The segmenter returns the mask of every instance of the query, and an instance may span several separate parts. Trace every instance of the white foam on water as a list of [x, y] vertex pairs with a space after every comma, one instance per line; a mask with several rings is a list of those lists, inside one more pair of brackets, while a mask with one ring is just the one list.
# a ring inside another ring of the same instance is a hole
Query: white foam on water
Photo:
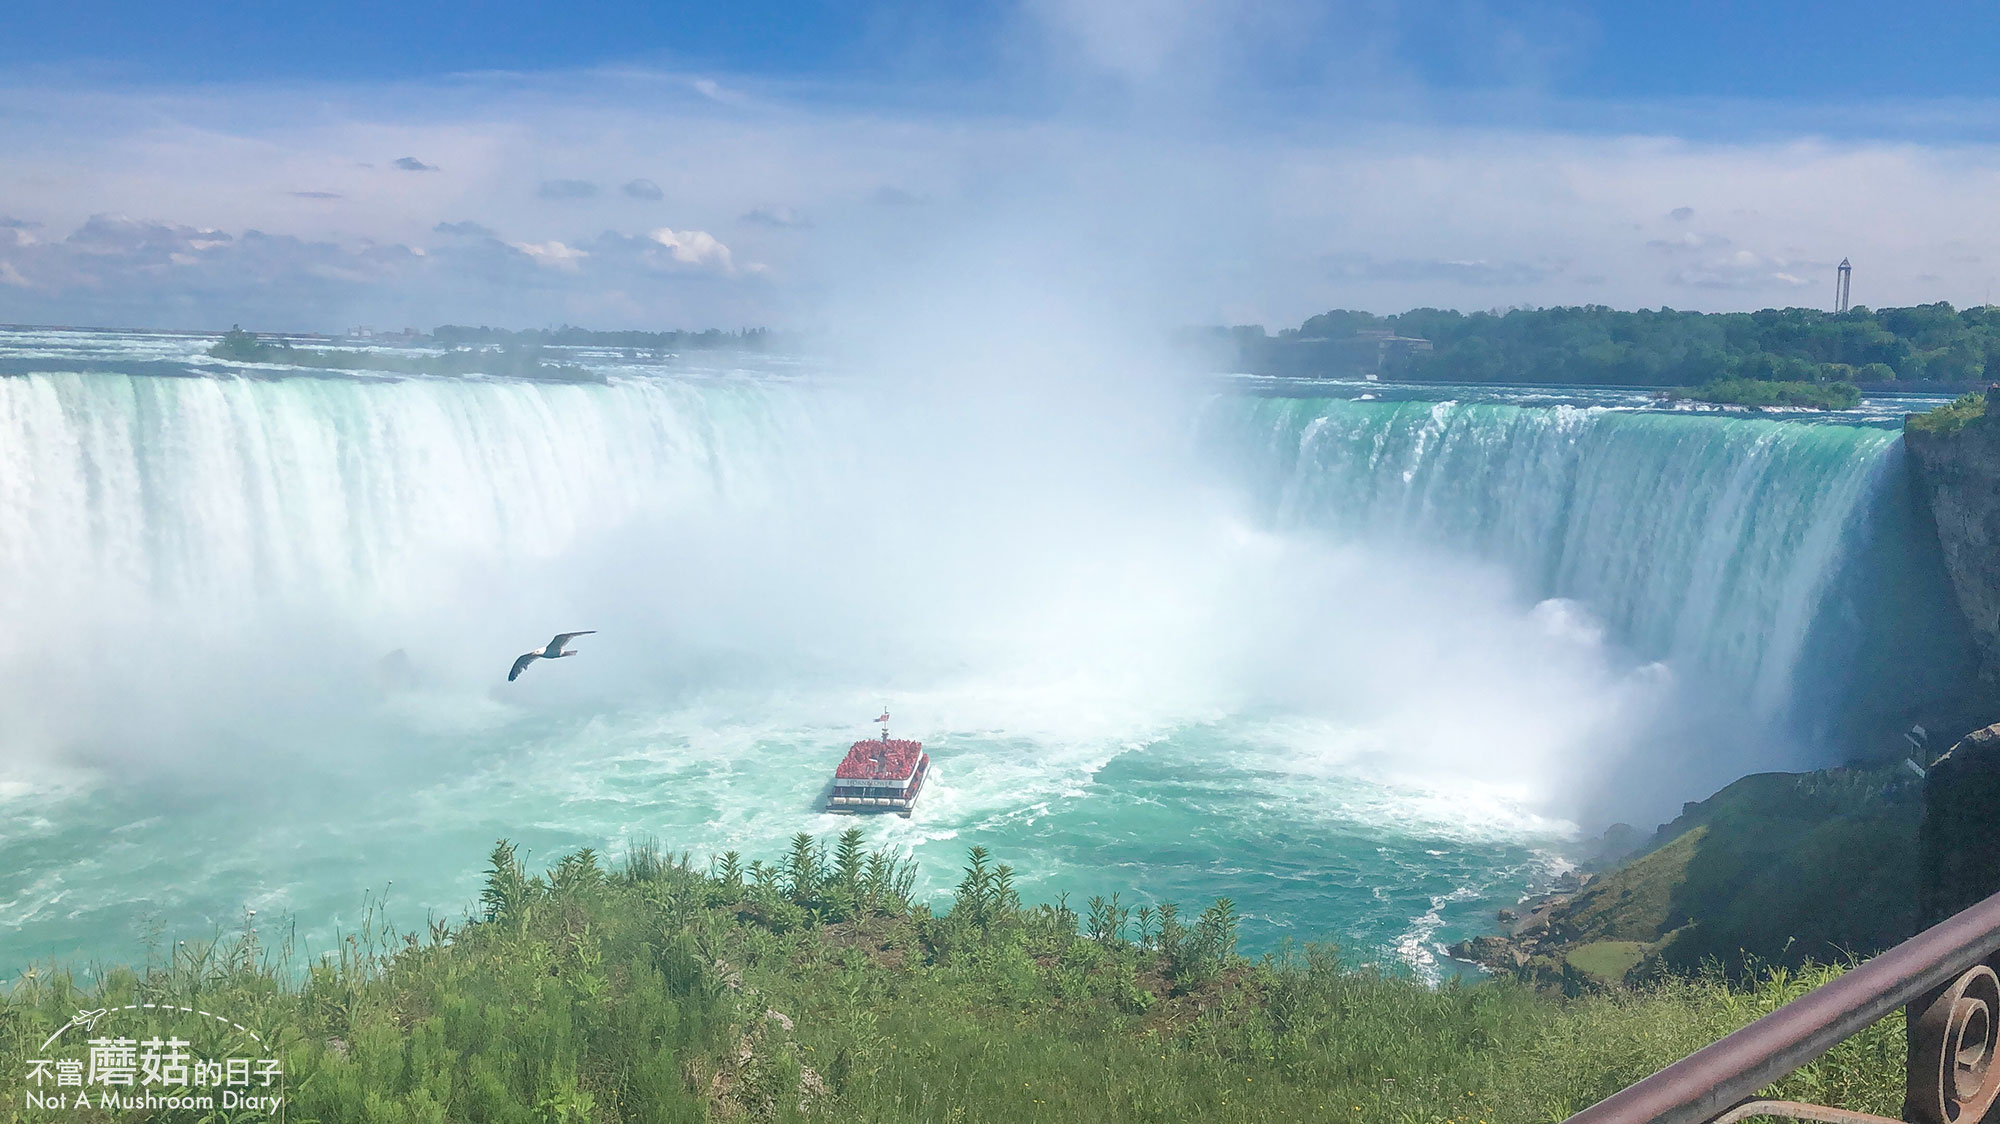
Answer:
[[1443, 975], [1438, 959], [1445, 954], [1445, 946], [1434, 938], [1444, 923], [1442, 912], [1447, 905], [1460, 901], [1476, 900], [1484, 895], [1484, 890], [1472, 887], [1461, 887], [1446, 894], [1431, 896], [1429, 909], [1411, 921], [1410, 928], [1396, 938], [1393, 946], [1396, 956], [1426, 983], [1437, 984]]

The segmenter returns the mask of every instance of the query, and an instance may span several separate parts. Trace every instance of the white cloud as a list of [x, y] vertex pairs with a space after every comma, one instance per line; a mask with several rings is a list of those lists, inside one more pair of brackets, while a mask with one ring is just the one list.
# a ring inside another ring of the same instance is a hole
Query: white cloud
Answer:
[[571, 272], [577, 272], [582, 261], [591, 255], [586, 251], [568, 246], [559, 241], [553, 240], [541, 243], [509, 243], [512, 247], [526, 254], [539, 265]]
[[731, 249], [707, 232], [698, 230], [678, 231], [663, 227], [650, 232], [648, 237], [665, 249], [674, 261], [689, 265], [715, 268], [725, 273], [734, 272]]

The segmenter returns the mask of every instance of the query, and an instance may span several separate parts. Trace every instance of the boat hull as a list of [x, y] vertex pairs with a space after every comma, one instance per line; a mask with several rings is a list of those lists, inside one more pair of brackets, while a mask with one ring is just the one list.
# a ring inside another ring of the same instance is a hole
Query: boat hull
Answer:
[[837, 777], [824, 809], [827, 813], [852, 815], [897, 814], [904, 818], [910, 818], [927, 776], [929, 760], [927, 755], [920, 758], [913, 775], [905, 786], [898, 788], [887, 788], [875, 785], [862, 785]]

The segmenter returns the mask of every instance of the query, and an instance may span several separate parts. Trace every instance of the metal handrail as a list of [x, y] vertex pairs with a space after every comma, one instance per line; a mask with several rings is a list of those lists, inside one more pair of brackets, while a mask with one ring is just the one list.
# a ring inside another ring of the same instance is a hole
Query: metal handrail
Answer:
[[2000, 930], [2000, 893], [1932, 927], [1743, 1028], [1570, 1117], [1567, 1124], [1708, 1124], [1900, 1007], [1910, 1007], [1909, 1080], [1905, 1116], [1931, 1124], [1980, 1124], [2000, 1095], [2000, 1064], [1995, 1064], [1996, 1042], [2000, 1042]]

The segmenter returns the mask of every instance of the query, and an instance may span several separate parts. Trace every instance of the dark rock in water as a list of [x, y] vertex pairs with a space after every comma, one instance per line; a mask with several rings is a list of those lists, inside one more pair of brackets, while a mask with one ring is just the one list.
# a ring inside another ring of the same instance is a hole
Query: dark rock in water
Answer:
[[1505, 971], [1511, 971], [1527, 958], [1510, 938], [1490, 935], [1482, 935], [1454, 943], [1447, 949], [1449, 956], [1465, 962], [1479, 964], [1490, 969]]
[[1497, 920], [1503, 924], [1513, 922], [1518, 919], [1518, 913], [1512, 909], [1502, 908], [1497, 912]]
[[1922, 924], [1933, 924], [2000, 891], [2000, 848], [1994, 845], [1993, 831], [2000, 822], [2000, 723], [1969, 734], [1931, 767], [1925, 780], [1924, 815], [1919, 834], [1919, 901]]
[[1574, 869], [1570, 869], [1560, 873], [1553, 882], [1553, 890], [1559, 893], [1567, 893], [1580, 888], [1587, 881], [1587, 876]]

